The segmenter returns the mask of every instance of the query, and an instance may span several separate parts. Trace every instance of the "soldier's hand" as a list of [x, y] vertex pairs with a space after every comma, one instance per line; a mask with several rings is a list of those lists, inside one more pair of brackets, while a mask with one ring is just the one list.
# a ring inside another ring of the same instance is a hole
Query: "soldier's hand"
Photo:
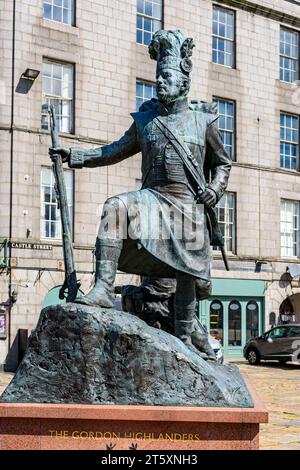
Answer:
[[203, 204], [207, 207], [209, 208], [214, 206], [216, 204], [217, 200], [217, 198], [215, 192], [211, 189], [207, 188], [200, 196], [199, 198], [199, 202]]
[[69, 161], [70, 154], [70, 150], [69, 148], [65, 148], [59, 147], [55, 148], [51, 147], [53, 148], [49, 148], [49, 154], [52, 161], [55, 162], [56, 157], [57, 155], [61, 155], [62, 161], [64, 163]]

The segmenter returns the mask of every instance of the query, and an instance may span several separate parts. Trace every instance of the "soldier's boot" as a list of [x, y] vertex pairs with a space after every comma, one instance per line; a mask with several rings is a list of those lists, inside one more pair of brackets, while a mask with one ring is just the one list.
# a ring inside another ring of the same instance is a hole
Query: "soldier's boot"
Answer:
[[217, 359], [214, 351], [212, 347], [209, 342], [207, 333], [203, 328], [203, 327], [198, 319], [195, 314], [194, 318], [194, 322], [193, 331], [191, 335], [191, 339], [194, 346], [201, 352], [205, 354], [207, 359], [216, 361]]
[[[196, 294], [199, 294], [199, 289], [201, 290], [201, 294], [206, 294], [210, 284], [209, 282], [201, 283], [193, 277], [185, 273], [177, 272], [176, 274], [177, 282], [174, 300], [175, 333], [189, 348], [195, 351], [205, 359], [210, 359], [215, 360], [215, 354], [208, 341], [208, 335], [195, 315], [196, 305]], [[204, 287], [206, 288], [204, 293]]]
[[194, 320], [194, 316], [195, 306], [182, 308], [176, 305], [176, 302], [174, 306], [175, 320], [175, 335], [190, 349], [194, 352], [199, 354], [199, 350], [193, 345], [192, 339], [192, 335], [195, 327]]
[[101, 242], [100, 238], [97, 238], [96, 245], [96, 259], [95, 282], [94, 286], [87, 295], [75, 298], [75, 302], [77, 303], [94, 306], [99, 306], [109, 308], [113, 307], [115, 302], [114, 287], [114, 283], [118, 265], [118, 261], [122, 248], [123, 243], [122, 240], [116, 240]]
[[[182, 340], [185, 345], [195, 352], [201, 355], [201, 357], [207, 360], [211, 360], [216, 361], [216, 357], [214, 352], [208, 340], [208, 334], [204, 332], [200, 326], [199, 327], [198, 321], [195, 315], [195, 310], [193, 309], [181, 311], [175, 307], [175, 335]], [[177, 318], [178, 315], [181, 319], [184, 314], [187, 319], [183, 320]]]
[[176, 274], [176, 289], [174, 297], [174, 331], [176, 336], [183, 341], [183, 343], [195, 352], [197, 352], [196, 348], [193, 346], [191, 337], [194, 327], [194, 316], [196, 304], [195, 278], [189, 274], [178, 271]]

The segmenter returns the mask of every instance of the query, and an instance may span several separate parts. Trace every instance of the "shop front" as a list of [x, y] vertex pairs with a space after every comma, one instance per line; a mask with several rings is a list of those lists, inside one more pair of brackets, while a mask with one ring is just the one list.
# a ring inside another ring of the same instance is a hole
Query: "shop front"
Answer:
[[212, 295], [207, 300], [200, 302], [199, 309], [199, 317], [202, 324], [206, 325], [207, 329], [212, 336], [220, 340], [224, 351], [224, 356], [229, 358], [242, 357], [243, 351], [243, 347], [250, 337], [254, 337], [263, 333], [264, 329], [264, 303], [265, 281], [233, 279], [224, 279], [214, 278]]

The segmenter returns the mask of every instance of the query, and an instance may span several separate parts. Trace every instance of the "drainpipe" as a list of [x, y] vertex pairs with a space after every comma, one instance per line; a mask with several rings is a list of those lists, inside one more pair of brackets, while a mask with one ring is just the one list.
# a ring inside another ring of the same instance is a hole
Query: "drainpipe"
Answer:
[[262, 257], [261, 242], [261, 228], [262, 230], [261, 219], [261, 158], [260, 151], [261, 153], [260, 143], [261, 145], [260, 138], [260, 119], [261, 118], [257, 117], [257, 129], [258, 159], [258, 218], [259, 240], [258, 238], [259, 252], [259, 259], [260, 261]]
[[[11, 106], [10, 129], [9, 128], [10, 136], [10, 183], [9, 206], [9, 232], [8, 257], [10, 262], [12, 256], [12, 250], [11, 243], [12, 239], [13, 219], [13, 174], [14, 166], [13, 168], [14, 144], [14, 103], [15, 81], [15, 47], [16, 13], [16, 0], [13, 0], [12, 13], [12, 41], [11, 76]], [[8, 315], [8, 352], [11, 347], [11, 308], [9, 308]], [[11, 267], [9, 264], [9, 283], [8, 290], [9, 300], [12, 296], [12, 276]]]

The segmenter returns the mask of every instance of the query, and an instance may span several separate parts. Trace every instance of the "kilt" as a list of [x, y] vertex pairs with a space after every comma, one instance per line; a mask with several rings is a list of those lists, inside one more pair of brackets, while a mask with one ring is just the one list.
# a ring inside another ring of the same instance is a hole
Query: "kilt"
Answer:
[[194, 197], [186, 185], [174, 183], [160, 187], [147, 188], [121, 194], [113, 197], [119, 199], [125, 205], [127, 213], [127, 224], [122, 251], [119, 260], [118, 269], [124, 272], [146, 276], [167, 277], [172, 278], [176, 277], [176, 272], [180, 271], [206, 281], [210, 281], [211, 252], [209, 234], [203, 204], [196, 204]]

